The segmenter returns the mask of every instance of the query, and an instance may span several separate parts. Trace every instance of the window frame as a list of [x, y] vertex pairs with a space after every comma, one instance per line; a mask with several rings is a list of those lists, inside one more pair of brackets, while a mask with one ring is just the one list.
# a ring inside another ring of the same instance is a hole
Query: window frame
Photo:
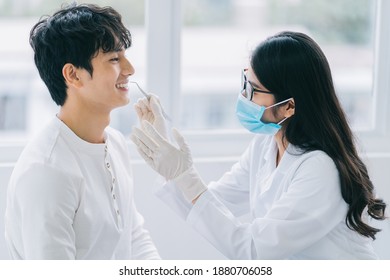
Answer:
[[373, 100], [373, 108], [372, 129], [368, 130], [355, 132], [356, 135], [359, 141], [363, 146], [366, 152], [371, 153], [390, 153], [390, 112], [386, 109], [390, 107], [390, 98], [387, 96], [390, 91], [390, 80], [387, 78], [390, 77], [390, 57], [388, 51], [390, 48], [390, 18], [386, 15], [386, 11], [390, 11], [390, 1], [377, 0], [375, 32], [374, 55], [373, 88], [372, 96]]

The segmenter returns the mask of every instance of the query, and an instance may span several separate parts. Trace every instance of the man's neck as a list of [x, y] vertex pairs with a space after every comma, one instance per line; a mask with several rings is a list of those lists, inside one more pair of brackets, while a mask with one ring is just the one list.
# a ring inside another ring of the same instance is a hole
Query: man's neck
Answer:
[[109, 125], [110, 121], [110, 116], [109, 112], [105, 113], [93, 113], [87, 110], [71, 110], [71, 108], [66, 107], [62, 106], [57, 116], [60, 120], [66, 124], [77, 136], [87, 142], [92, 143], [104, 143], [104, 132], [105, 128]]

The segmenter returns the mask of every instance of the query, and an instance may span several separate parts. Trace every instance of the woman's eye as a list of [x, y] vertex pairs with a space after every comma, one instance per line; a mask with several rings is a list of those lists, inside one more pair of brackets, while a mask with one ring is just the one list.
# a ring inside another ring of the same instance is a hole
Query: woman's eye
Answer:
[[119, 58], [115, 57], [117, 58], [112, 58], [110, 61], [116, 62], [119, 61]]

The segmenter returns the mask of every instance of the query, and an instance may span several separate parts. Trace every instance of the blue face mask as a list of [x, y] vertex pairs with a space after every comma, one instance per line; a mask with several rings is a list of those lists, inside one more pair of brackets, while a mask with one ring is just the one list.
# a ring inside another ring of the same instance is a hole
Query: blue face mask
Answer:
[[281, 102], [272, 105], [268, 107], [258, 105], [250, 101], [241, 94], [239, 94], [236, 107], [236, 114], [240, 122], [245, 128], [254, 133], [264, 134], [275, 135], [281, 127], [281, 123], [287, 119], [287, 117], [278, 123], [265, 123], [261, 121], [263, 115], [265, 110], [273, 107], [287, 102], [293, 98], [290, 98]]

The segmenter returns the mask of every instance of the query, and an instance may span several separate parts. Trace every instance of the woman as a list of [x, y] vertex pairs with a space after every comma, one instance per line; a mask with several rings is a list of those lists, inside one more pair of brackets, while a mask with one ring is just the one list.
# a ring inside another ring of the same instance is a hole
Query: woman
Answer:
[[[144, 129], [133, 128], [132, 139], [145, 161], [170, 182], [159, 191], [161, 197], [166, 200], [201, 234], [228, 258], [237, 259], [376, 259], [371, 242], [379, 230], [370, 226], [368, 222], [369, 216], [378, 220], [385, 219], [385, 204], [382, 200], [375, 198], [374, 189], [364, 164], [357, 154], [351, 130], [336, 95], [328, 62], [319, 46], [305, 34], [293, 32], [282, 32], [265, 40], [253, 52], [249, 68], [243, 71], [243, 81], [236, 108], [237, 117], [245, 128], [257, 134], [238, 162], [218, 181], [205, 186], [193, 166], [190, 152], [182, 136], [174, 129], [173, 135], [179, 146], [179, 150], [165, 140], [164, 131], [161, 125], [153, 127], [154, 123], [162, 124], [160, 109], [155, 99], [139, 101], [136, 108]], [[250, 212], [251, 218], [250, 223], [241, 223], [237, 217]]]

